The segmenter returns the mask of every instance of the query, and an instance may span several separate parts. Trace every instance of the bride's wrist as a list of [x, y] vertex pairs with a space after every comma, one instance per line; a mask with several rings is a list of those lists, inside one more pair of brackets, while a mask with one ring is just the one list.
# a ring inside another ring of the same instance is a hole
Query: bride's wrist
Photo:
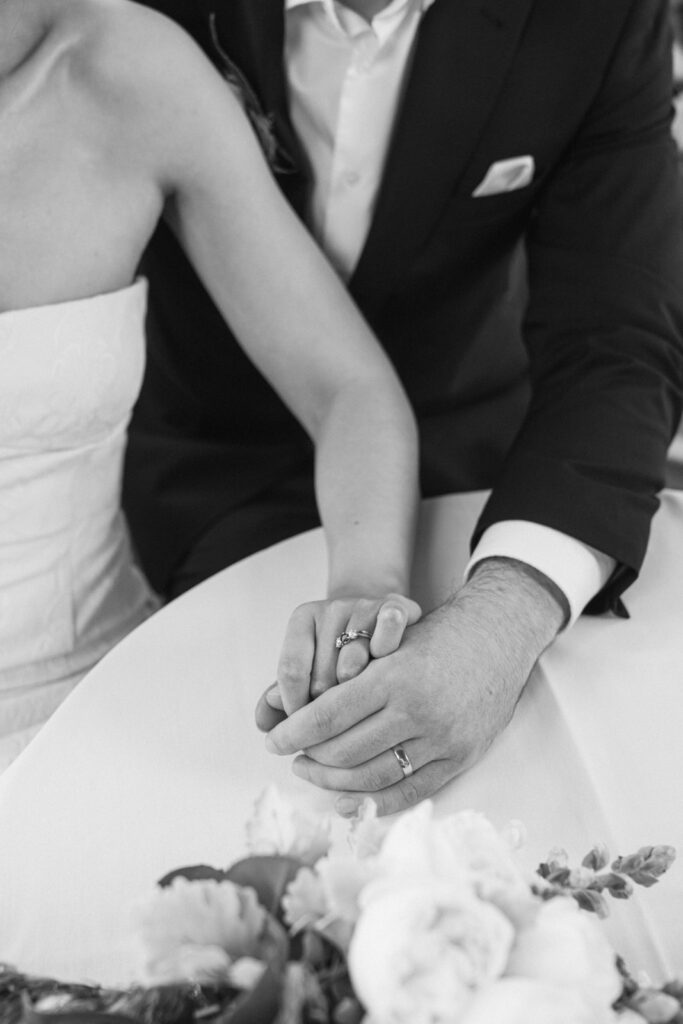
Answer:
[[394, 571], [345, 573], [334, 576], [330, 573], [327, 592], [327, 596], [329, 600], [351, 598], [382, 598], [392, 593], [409, 596], [410, 588], [410, 579], [408, 571]]

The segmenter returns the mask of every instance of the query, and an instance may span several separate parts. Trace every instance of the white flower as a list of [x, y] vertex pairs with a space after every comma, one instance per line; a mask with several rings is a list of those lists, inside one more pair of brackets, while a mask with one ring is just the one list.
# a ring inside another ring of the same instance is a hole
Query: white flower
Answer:
[[219, 984], [228, 982], [231, 963], [231, 958], [224, 949], [216, 945], [197, 945], [189, 943], [181, 943], [161, 956], [146, 961], [144, 972], [144, 980], [147, 985], [165, 985], [184, 982], [203, 984]]
[[432, 802], [426, 801], [400, 818], [389, 831], [381, 848], [380, 861], [384, 870], [391, 874], [402, 873], [453, 879], [457, 877], [466, 878], [480, 897], [488, 900], [500, 893], [529, 898], [529, 885], [513, 858], [510, 846], [483, 814], [472, 811], [465, 811], [439, 819], [432, 818]]
[[317, 874], [311, 868], [305, 867], [300, 869], [294, 879], [290, 882], [282, 899], [282, 905], [285, 921], [289, 927], [296, 932], [302, 928], [314, 925], [321, 919], [327, 916], [329, 908], [322, 882]]
[[572, 990], [580, 994], [592, 1011], [594, 1021], [610, 1020], [609, 1008], [621, 993], [622, 983], [616, 967], [614, 952], [598, 923], [569, 898], [559, 897], [541, 904], [534, 922], [518, 932], [511, 954], [506, 974], [533, 979]]
[[255, 892], [227, 881], [193, 880], [177, 877], [168, 887], [155, 889], [146, 900], [138, 905], [135, 915], [142, 956], [142, 968], [148, 984], [187, 980], [195, 981], [212, 980], [225, 976], [230, 964], [239, 957], [259, 955], [259, 943], [265, 924], [265, 910], [258, 904]]
[[246, 956], [238, 959], [231, 965], [228, 971], [227, 979], [232, 986], [238, 989], [245, 990], [251, 990], [260, 979], [266, 968], [266, 964], [262, 961], [251, 957]]
[[250, 855], [275, 855], [292, 856], [310, 865], [326, 854], [330, 846], [330, 816], [317, 814], [302, 808], [293, 806], [282, 797], [276, 787], [268, 786], [256, 801], [253, 814], [246, 827], [247, 848]]
[[[590, 1006], [579, 993], [567, 988], [541, 982], [527, 978], [502, 978], [483, 990], [476, 996], [462, 1020], [461, 1024], [547, 1024], [596, 1024], [598, 1019]], [[617, 1016], [610, 1012], [609, 1016], [600, 1017], [599, 1021], [617, 1020]]]
[[329, 913], [337, 919], [352, 923], [358, 920], [361, 910], [360, 902], [367, 886], [376, 879], [381, 880], [381, 869], [377, 858], [373, 857], [357, 860], [350, 856], [329, 856], [318, 862], [316, 869], [322, 884]]
[[478, 899], [464, 886], [428, 877], [420, 883], [397, 879], [392, 887], [387, 880], [368, 887], [363, 895], [363, 909], [351, 941], [348, 960], [351, 979], [357, 994], [365, 1006], [374, 1024], [458, 1024], [476, 992], [499, 977], [504, 971], [514, 936], [513, 928], [507, 918], [493, 906]]

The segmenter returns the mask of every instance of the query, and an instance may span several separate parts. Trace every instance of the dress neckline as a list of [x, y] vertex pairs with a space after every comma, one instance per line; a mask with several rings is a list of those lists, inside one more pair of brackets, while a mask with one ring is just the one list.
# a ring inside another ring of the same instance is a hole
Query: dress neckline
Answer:
[[131, 284], [118, 289], [93, 295], [47, 303], [34, 306], [21, 307], [0, 311], [0, 319], [14, 317], [32, 313], [43, 313], [53, 311], [57, 311], [80, 306], [87, 306], [97, 303], [105, 303], [119, 300], [120, 298], [140, 292], [145, 293], [147, 288], [147, 280], [143, 277], [137, 277]]

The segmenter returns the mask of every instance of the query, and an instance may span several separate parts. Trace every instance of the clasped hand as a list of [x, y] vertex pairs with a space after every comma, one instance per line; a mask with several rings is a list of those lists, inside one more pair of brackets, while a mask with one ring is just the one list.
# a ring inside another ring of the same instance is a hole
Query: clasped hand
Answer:
[[[562, 609], [546, 591], [514, 566], [486, 565], [456, 595], [420, 620], [417, 605], [396, 595], [374, 603], [355, 602], [352, 609], [335, 601], [301, 606], [291, 619], [277, 677], [285, 711], [275, 710], [272, 688], [260, 700], [256, 714], [258, 727], [267, 732], [266, 747], [277, 755], [299, 754], [292, 763], [294, 773], [320, 787], [340, 792], [335, 805], [341, 814], [352, 815], [364, 797], [371, 793], [381, 815], [399, 811], [433, 794], [448, 781], [477, 761], [507, 723], [538, 656], [554, 637], [562, 623]], [[359, 639], [337, 651], [334, 638], [345, 629], [367, 629], [367, 614], [374, 606], [377, 620], [371, 643]], [[408, 756], [414, 772], [406, 777], [392, 748], [400, 745]]]

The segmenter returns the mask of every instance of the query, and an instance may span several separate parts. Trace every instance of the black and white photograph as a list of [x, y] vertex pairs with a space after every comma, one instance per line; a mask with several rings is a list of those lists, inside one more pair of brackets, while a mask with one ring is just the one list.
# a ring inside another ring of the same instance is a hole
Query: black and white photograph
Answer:
[[683, 1006], [683, 2], [672, 0], [0, 0], [0, 1024], [682, 1024]]

